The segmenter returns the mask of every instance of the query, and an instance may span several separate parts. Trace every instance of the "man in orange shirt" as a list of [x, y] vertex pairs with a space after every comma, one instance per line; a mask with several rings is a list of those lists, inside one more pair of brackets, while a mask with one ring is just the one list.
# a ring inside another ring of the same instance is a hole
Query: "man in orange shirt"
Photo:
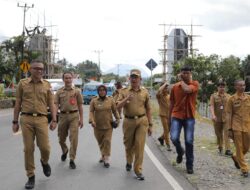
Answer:
[[[182, 162], [184, 153], [186, 153], [186, 168], [188, 174], [193, 174], [193, 163], [194, 159], [193, 150], [194, 130], [195, 122], [195, 117], [196, 101], [199, 85], [198, 81], [193, 81], [192, 79], [191, 66], [182, 66], [180, 75], [178, 73], [178, 77], [180, 81], [175, 84], [174, 85], [171, 91], [170, 98], [170, 112], [169, 112], [171, 120], [171, 128], [170, 132], [171, 136], [171, 140], [176, 148], [177, 156], [176, 161], [178, 164]], [[184, 128], [185, 146], [186, 151], [182, 148], [180, 140], [180, 135], [182, 127]]]

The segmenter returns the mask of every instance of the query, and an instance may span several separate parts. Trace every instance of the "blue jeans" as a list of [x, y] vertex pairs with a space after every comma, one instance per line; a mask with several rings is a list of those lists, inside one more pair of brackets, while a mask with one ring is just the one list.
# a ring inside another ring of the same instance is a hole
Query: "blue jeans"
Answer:
[[179, 155], [183, 155], [184, 151], [184, 150], [181, 145], [180, 138], [181, 130], [183, 126], [184, 129], [185, 148], [186, 150], [185, 152], [186, 156], [186, 165], [187, 169], [193, 169], [193, 164], [194, 158], [193, 149], [194, 133], [195, 119], [193, 118], [184, 119], [180, 119], [172, 117], [171, 120], [171, 128], [170, 132], [171, 138], [172, 143], [175, 145], [177, 154]]

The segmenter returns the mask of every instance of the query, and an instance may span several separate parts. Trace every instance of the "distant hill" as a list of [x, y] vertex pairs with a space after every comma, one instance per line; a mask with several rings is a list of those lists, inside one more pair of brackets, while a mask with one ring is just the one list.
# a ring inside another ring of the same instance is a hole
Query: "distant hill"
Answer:
[[[139, 69], [141, 71], [142, 77], [142, 78], [146, 78], [150, 77], [150, 74], [149, 74], [144, 70], [148, 68], [144, 68], [137, 66], [126, 64], [121, 64], [119, 67], [119, 76], [124, 76], [128, 75], [131, 69]], [[117, 75], [118, 73], [118, 67], [116, 67], [118, 66], [114, 67], [108, 70], [103, 72], [103, 74], [107, 74], [112, 73]]]

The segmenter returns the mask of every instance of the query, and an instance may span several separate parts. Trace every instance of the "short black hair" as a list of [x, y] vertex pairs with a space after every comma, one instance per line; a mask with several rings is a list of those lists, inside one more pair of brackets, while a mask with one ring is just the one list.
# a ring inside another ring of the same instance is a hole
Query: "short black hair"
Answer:
[[73, 78], [73, 73], [69, 71], [65, 71], [62, 76], [62, 79], [64, 79], [64, 75], [66, 74], [70, 74]]
[[238, 79], [234, 81], [234, 85], [237, 85], [238, 83], [244, 81], [242, 82], [246, 82], [242, 79]]
[[44, 64], [42, 60], [36, 59], [32, 60], [30, 63], [31, 65], [35, 63], [40, 63]]
[[180, 70], [183, 71], [192, 71], [192, 67], [189, 65], [183, 65]]

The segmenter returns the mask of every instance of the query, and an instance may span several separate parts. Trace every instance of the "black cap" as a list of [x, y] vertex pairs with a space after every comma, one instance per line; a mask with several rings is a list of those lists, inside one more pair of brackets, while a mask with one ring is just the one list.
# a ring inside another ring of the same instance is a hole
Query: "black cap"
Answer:
[[192, 67], [188, 65], [185, 65], [181, 67], [181, 71], [192, 71]]

